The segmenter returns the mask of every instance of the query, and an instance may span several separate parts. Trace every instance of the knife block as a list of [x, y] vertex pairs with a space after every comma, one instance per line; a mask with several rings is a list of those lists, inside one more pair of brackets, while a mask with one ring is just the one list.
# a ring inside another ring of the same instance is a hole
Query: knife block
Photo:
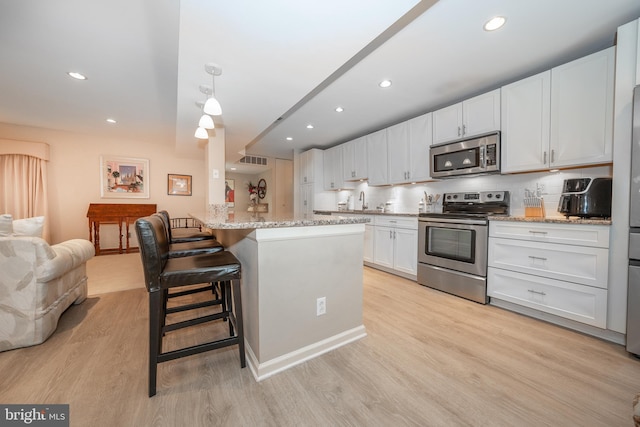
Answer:
[[[536, 198], [536, 200], [529, 203], [525, 203], [525, 218], [545, 218], [545, 213], [544, 202], [543, 198]], [[527, 206], [527, 204], [534, 205], [532, 206]]]

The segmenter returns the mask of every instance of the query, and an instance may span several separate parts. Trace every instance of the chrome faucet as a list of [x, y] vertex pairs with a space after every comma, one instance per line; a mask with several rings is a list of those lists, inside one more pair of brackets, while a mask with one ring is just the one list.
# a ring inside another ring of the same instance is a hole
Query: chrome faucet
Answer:
[[365, 200], [365, 195], [364, 191], [362, 191], [360, 192], [359, 201], [362, 201], [362, 209], [363, 211], [367, 209], [368, 206], [366, 205]]

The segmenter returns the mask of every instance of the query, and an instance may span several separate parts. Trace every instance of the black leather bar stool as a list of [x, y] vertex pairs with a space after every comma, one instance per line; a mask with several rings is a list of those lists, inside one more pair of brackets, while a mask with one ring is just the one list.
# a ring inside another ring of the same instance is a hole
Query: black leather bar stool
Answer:
[[160, 212], [167, 212], [165, 211], [161, 211], [153, 215], [160, 218], [163, 222], [165, 232], [169, 245], [169, 258], [174, 258], [188, 256], [200, 255], [210, 253], [214, 253], [225, 250], [224, 249], [223, 245], [214, 238], [206, 239], [195, 240], [180, 242], [172, 242], [170, 221], [168, 220], [168, 216]]
[[215, 236], [209, 232], [205, 231], [194, 231], [187, 234], [183, 233], [179, 236], [174, 236], [172, 232], [171, 223], [171, 219], [169, 214], [166, 210], [162, 210], [157, 213], [162, 215], [165, 221], [169, 234], [169, 243], [177, 243], [192, 242], [196, 241], [203, 240], [215, 239]]
[[[190, 287], [189, 289], [171, 292], [167, 289], [163, 290], [163, 300], [164, 310], [167, 315], [170, 314], [213, 305], [216, 305], [218, 300], [225, 302], [225, 288], [215, 281], [202, 286]], [[224, 246], [214, 239], [199, 240], [177, 243], [171, 243], [170, 234], [170, 224], [168, 220], [168, 215], [156, 213], [152, 216], [156, 216], [162, 220], [164, 227], [165, 235], [169, 242], [169, 258], [175, 258], [216, 253], [224, 250]], [[196, 294], [201, 292], [212, 292], [216, 299], [204, 303], [181, 305], [174, 305], [168, 308], [168, 301], [188, 295]], [[166, 319], [162, 322], [164, 327]]]
[[[135, 225], [149, 298], [149, 397], [156, 395], [157, 364], [163, 362], [237, 344], [239, 349], [241, 369], [246, 366], [243, 329], [241, 293], [240, 289], [241, 271], [241, 264], [232, 253], [223, 250], [217, 253], [176, 258], [169, 258], [169, 245], [164, 228], [164, 222], [157, 216], [150, 216], [137, 220]], [[207, 315], [171, 324], [165, 326], [165, 319], [167, 314], [164, 293], [171, 289], [203, 283], [215, 283], [219, 282], [224, 289], [224, 295], [214, 300], [221, 308], [221, 312]], [[163, 333], [215, 320], [225, 318], [229, 320], [229, 337], [196, 345], [165, 352], [162, 351]]]

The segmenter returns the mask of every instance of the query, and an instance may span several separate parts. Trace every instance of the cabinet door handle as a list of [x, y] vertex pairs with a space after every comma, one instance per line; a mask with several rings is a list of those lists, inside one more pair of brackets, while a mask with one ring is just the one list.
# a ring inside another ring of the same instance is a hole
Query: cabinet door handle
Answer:
[[543, 164], [546, 164], [547, 162], [547, 152], [545, 149], [543, 156]]
[[408, 171], [407, 174], [407, 179], [410, 179], [410, 171]]
[[394, 240], [396, 237], [396, 233], [394, 230], [393, 235]]
[[551, 163], [554, 163], [555, 159], [554, 158], [555, 151], [553, 148], [551, 151]]
[[458, 126], [458, 136], [461, 136], [461, 128], [462, 127]]
[[390, 239], [393, 239], [393, 232], [394, 231], [390, 230]]
[[529, 230], [529, 233], [534, 234], [539, 234], [546, 235], [549, 233], [545, 231]]
[[462, 128], [462, 135], [464, 136], [466, 133], [466, 125], [463, 125]]
[[548, 259], [544, 257], [531, 256], [527, 256], [531, 259], [534, 260], [540, 260], [545, 261]]
[[546, 295], [546, 293], [541, 291], [537, 291], [530, 289], [528, 289], [528, 292], [535, 294], [541, 295], [544, 296]]

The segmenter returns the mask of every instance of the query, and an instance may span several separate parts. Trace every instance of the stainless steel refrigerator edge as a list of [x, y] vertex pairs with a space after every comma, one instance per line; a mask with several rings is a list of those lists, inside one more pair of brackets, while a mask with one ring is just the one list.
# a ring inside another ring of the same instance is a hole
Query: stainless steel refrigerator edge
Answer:
[[626, 350], [632, 354], [640, 355], [640, 85], [634, 88], [633, 109], [632, 148], [630, 210], [629, 263], [629, 279], [628, 284], [627, 309]]

